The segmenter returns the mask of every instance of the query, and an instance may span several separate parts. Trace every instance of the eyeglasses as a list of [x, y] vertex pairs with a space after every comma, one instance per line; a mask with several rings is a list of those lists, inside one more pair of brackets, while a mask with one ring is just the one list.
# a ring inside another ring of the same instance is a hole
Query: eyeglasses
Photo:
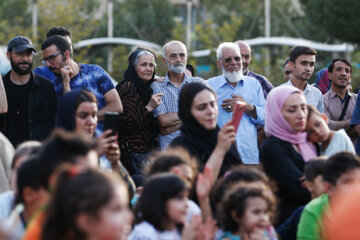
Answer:
[[239, 62], [241, 59], [241, 57], [237, 56], [236, 57], [232, 57], [226, 58], [224, 59], [225, 63], [230, 63], [232, 60], [233, 59], [237, 62]]
[[50, 62], [48, 63], [53, 64], [55, 60], [55, 59], [59, 54], [63, 54], [60, 52], [57, 53], [49, 56], [49, 57], [41, 59], [41, 61], [45, 66], [47, 62]]
[[284, 71], [285, 75], [289, 75], [293, 73], [293, 71], [285, 71], [285, 73]]

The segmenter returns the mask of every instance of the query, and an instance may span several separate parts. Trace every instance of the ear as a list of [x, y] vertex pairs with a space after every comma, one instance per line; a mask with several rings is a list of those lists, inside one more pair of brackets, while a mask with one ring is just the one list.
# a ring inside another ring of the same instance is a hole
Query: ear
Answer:
[[162, 57], [162, 61], [165, 66], [167, 65], [166, 62], [166, 61], [165, 57]]
[[8, 59], [10, 60], [10, 52], [8, 50], [6, 54]]
[[325, 114], [321, 114], [322, 118], [324, 119], [327, 124], [328, 124], [329, 121], [326, 115]]
[[303, 184], [305, 185], [305, 186], [309, 191], [310, 192], [314, 191], [313, 190], [313, 185], [311, 181], [305, 180]]
[[217, 60], [217, 64], [220, 69], [222, 68], [221, 63], [221, 61], [219, 60]]
[[71, 58], [70, 55], [70, 51], [68, 50], [67, 49], [64, 53], [65, 59], [68, 60]]
[[288, 64], [288, 65], [293, 71], [295, 64], [293, 62], [289, 61]]
[[90, 234], [92, 230], [93, 224], [94, 219], [89, 216], [88, 214], [84, 213], [80, 213], [76, 218], [76, 226], [87, 235], [91, 235]]
[[334, 193], [334, 186], [330, 183], [326, 181], [323, 181], [323, 187], [325, 192], [331, 197]]
[[242, 220], [241, 219], [238, 215], [236, 211], [237, 210], [232, 210], [231, 212], [231, 216], [234, 221], [239, 224], [241, 224]]
[[180, 175], [181, 177], [182, 173], [181, 169], [177, 166], [173, 167], [170, 169], [170, 172], [174, 174], [179, 176]]
[[30, 205], [34, 200], [34, 190], [30, 187], [26, 186], [28, 187], [24, 187], [24, 190], [23, 188], [22, 193], [24, 204], [26, 207], [29, 203]]
[[328, 72], [328, 73], [328, 77], [331, 81], [333, 74], [334, 73]]

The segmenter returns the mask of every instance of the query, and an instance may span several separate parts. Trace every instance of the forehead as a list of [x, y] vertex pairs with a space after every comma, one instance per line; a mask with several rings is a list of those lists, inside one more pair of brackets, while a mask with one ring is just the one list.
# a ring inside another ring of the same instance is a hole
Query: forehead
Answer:
[[236, 50], [232, 48], [226, 48], [228, 47], [224, 48], [223, 47], [222, 54], [222, 58], [225, 59], [225, 58], [239, 56], [239, 55], [236, 51]]
[[315, 55], [307, 55], [303, 54], [299, 56], [296, 60], [296, 62], [301, 62], [305, 61], [310, 62], [315, 62]]
[[97, 111], [97, 104], [93, 102], [81, 102], [76, 111], [77, 112], [82, 112]]
[[52, 44], [54, 45], [51, 45], [43, 50], [42, 52], [43, 52], [44, 57], [48, 55], [56, 54], [58, 51], [58, 49], [57, 49], [56, 45]]
[[250, 50], [249, 46], [248, 46], [245, 44], [238, 44], [238, 45], [240, 49], [241, 54], [244, 55], [250, 55]]
[[341, 61], [338, 61], [334, 63], [334, 69], [335, 69], [339, 67], [351, 69], [350, 68], [348, 65]]
[[306, 104], [306, 102], [305, 98], [302, 94], [295, 92], [297, 93], [290, 94], [286, 101], [285, 100], [284, 107], [289, 106], [295, 106], [299, 105]]
[[182, 44], [178, 43], [173, 43], [168, 46], [167, 45], [166, 51], [166, 55], [168, 55], [172, 53], [185, 53], [186, 55], [186, 49]]
[[206, 89], [205, 89], [200, 92], [196, 94], [193, 102], [194, 105], [201, 104], [205, 102], [211, 101], [215, 100], [215, 97], [213, 93]]
[[154, 57], [151, 55], [144, 55], [139, 58], [139, 62], [146, 62], [144, 61], [153, 62], [154, 61]]

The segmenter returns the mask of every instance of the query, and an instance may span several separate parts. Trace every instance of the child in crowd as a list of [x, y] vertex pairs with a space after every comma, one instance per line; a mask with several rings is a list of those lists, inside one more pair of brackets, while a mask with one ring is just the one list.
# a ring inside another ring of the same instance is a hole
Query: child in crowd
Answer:
[[270, 218], [275, 206], [274, 201], [274, 197], [271, 191], [265, 188], [263, 184], [254, 183], [248, 184], [241, 183], [236, 185], [235, 185], [227, 191], [218, 210], [221, 217], [221, 225], [224, 231], [223, 235], [220, 239], [234, 240], [249, 239], [268, 239], [273, 240], [278, 238], [270, 222]]
[[[323, 183], [322, 170], [327, 159], [327, 158], [323, 157], [319, 157], [319, 158], [308, 161], [305, 165], [304, 173], [305, 179], [304, 184], [311, 194], [312, 200], [318, 197], [325, 192], [323, 187]], [[276, 229], [277, 233], [278, 233], [282, 240], [291, 240], [296, 239], [297, 228], [300, 218], [305, 206], [301, 206], [293, 212], [291, 216], [282, 224]]]
[[353, 154], [348, 152], [341, 152], [331, 156], [324, 164], [322, 171], [324, 189], [327, 194], [323, 194], [309, 202], [305, 207], [302, 213], [297, 230], [297, 239], [300, 240], [323, 239], [323, 220], [328, 217], [328, 214], [331, 209], [331, 204], [329, 204], [334, 196], [343, 191], [356, 184], [359, 185], [360, 181], [360, 158]]
[[82, 168], [83, 167], [75, 166], [63, 166], [59, 173], [53, 195], [47, 213], [41, 239], [50, 239], [55, 240], [59, 239], [74, 240], [84, 240], [89, 239], [100, 240], [104, 239], [111, 240], [121, 240], [126, 239], [131, 228], [132, 214], [128, 207], [129, 202], [127, 186], [118, 176], [105, 172], [100, 172], [99, 170]]
[[325, 114], [319, 113], [317, 109], [311, 105], [307, 105], [308, 112], [306, 129], [307, 133], [307, 139], [314, 143], [320, 143], [320, 154], [323, 155], [330, 156], [338, 152], [343, 151], [347, 151], [355, 153], [355, 150], [350, 138], [349, 138], [344, 129], [342, 129], [335, 131], [329, 129], [328, 124], [328, 120]]
[[128, 239], [131, 240], [138, 240], [142, 239], [153, 240], [165, 239], [180, 240], [183, 236], [183, 239], [194, 239], [195, 233], [200, 230], [201, 216], [194, 217], [189, 228], [185, 227], [188, 210], [188, 193], [185, 182], [176, 175], [164, 173], [165, 174], [157, 174], [149, 178], [145, 184], [143, 191], [135, 207], [136, 224]]

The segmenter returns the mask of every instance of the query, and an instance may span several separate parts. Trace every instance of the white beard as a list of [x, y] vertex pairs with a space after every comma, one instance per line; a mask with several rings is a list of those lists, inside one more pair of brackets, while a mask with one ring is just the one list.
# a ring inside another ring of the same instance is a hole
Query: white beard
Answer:
[[226, 79], [231, 83], [236, 83], [242, 79], [244, 75], [243, 74], [242, 68], [237, 71], [230, 72], [226, 71], [222, 66], [222, 71]]
[[167, 62], [166, 61], [168, 69], [168, 70], [172, 72], [177, 73], [179, 74], [184, 72], [186, 67], [186, 66], [181, 63], [170, 64]]

